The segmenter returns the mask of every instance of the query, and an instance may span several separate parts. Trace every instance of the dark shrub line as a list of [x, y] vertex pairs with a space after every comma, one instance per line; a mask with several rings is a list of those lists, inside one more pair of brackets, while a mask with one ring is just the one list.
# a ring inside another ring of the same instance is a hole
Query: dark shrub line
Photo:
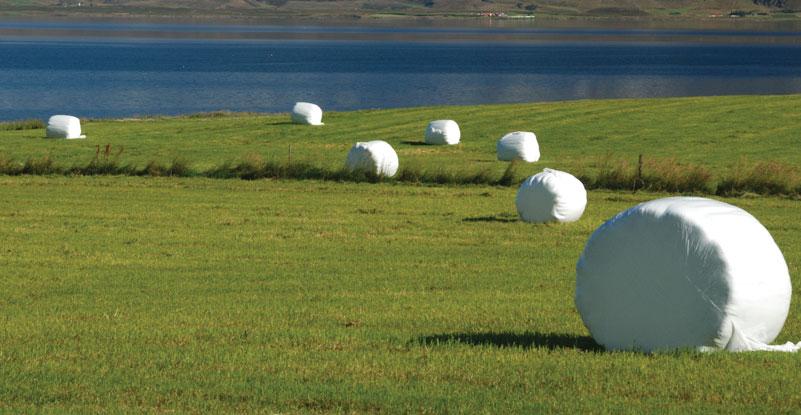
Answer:
[[105, 157], [97, 157], [87, 164], [69, 167], [57, 166], [49, 156], [29, 159], [22, 163], [0, 156], [0, 175], [83, 175], [87, 176], [102, 175], [148, 176], [157, 177], [206, 177], [210, 178], [254, 180], [261, 179], [298, 179], [364, 182], [397, 182], [427, 184], [479, 184], [509, 186], [519, 183], [523, 178], [516, 178], [513, 164], [499, 177], [495, 177], [490, 171], [485, 170], [474, 173], [449, 171], [440, 169], [430, 170], [412, 167], [401, 169], [395, 177], [390, 178], [362, 172], [351, 172], [344, 168], [334, 169], [317, 166], [304, 162], [287, 162], [265, 161], [258, 157], [250, 156], [237, 163], [228, 163], [203, 171], [192, 169], [189, 163], [182, 159], [176, 159], [168, 164], [151, 161], [142, 168], [121, 164], [116, 157], [109, 157], [107, 153]]
[[721, 180], [717, 189], [719, 194], [731, 194], [736, 195], [746, 193], [790, 195], [801, 195], [801, 176], [795, 167], [776, 162], [761, 162], [749, 167], [743, 162], [733, 170], [732, 175]]
[[617, 160], [603, 159], [599, 164], [598, 171], [594, 174], [580, 174], [579, 178], [588, 188], [595, 189], [628, 190], [634, 191], [641, 190], [672, 192], [713, 194], [717, 192], [712, 173], [704, 167], [695, 165], [681, 165], [674, 158], [664, 159], [645, 159], [641, 154], [636, 165], [631, 164], [624, 160]]
[[704, 166], [681, 164], [674, 159], [649, 159], [643, 160], [641, 155], [637, 166], [621, 161], [613, 162], [605, 161], [601, 163], [595, 175], [583, 174], [578, 177], [589, 189], [629, 190], [634, 191], [641, 190], [686, 193], [713, 194], [723, 196], [741, 196], [747, 193], [766, 195], [801, 196], [801, 175], [795, 167], [774, 161], [759, 162], [755, 164], [741, 161], [725, 176], [717, 178]]
[[25, 119], [23, 120], [19, 120], [3, 122], [0, 122], [0, 131], [14, 131], [36, 129], [40, 129], [45, 128], [44, 122], [38, 119]]
[[[415, 166], [402, 168], [393, 179], [360, 172], [351, 172], [344, 168], [334, 169], [317, 166], [304, 162], [288, 162], [265, 161], [259, 156], [248, 156], [236, 163], [229, 162], [205, 171], [195, 170], [186, 160], [176, 159], [167, 164], [152, 161], [142, 168], [121, 164], [118, 160], [124, 149], [113, 150], [107, 145], [104, 149], [98, 148], [94, 159], [87, 164], [68, 167], [58, 166], [49, 155], [20, 162], [0, 155], [0, 175], [112, 175], [166, 177], [198, 177], [251, 180], [266, 179], [300, 179], [361, 182], [396, 182], [422, 184], [517, 186], [524, 178], [518, 171], [518, 163], [512, 162], [501, 175], [485, 170], [474, 172], [460, 172], [441, 169], [427, 169]], [[742, 162], [727, 176], [716, 179], [707, 168], [696, 165], [679, 164], [675, 159], [653, 159], [641, 157], [636, 163], [606, 158], [591, 166], [594, 171], [576, 175], [589, 189], [625, 190], [635, 192], [641, 190], [680, 193], [713, 194], [724, 196], [738, 196], [748, 193], [767, 195], [801, 196], [801, 174], [794, 167], [776, 162], [761, 162], [750, 165]]]

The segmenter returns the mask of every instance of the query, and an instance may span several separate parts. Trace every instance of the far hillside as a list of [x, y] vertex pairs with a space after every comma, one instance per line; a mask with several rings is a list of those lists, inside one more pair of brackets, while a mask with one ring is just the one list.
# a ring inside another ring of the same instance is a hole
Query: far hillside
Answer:
[[95, 0], [4, 0], [0, 2], [0, 16], [82, 17], [159, 19], [218, 19], [271, 20], [286, 17], [360, 19], [364, 18], [389, 19], [393, 17], [432, 18], [474, 17], [499, 19], [532, 16], [548, 19], [571, 19], [592, 20], [616, 19], [665, 20], [698, 20], [744, 18], [768, 20], [797, 18], [801, 9], [801, 0], [712, 0], [702, 1], [680, 0], [648, 0], [644, 1], [622, 0], [607, 1], [597, 0], [380, 0], [373, 1], [353, 0]]

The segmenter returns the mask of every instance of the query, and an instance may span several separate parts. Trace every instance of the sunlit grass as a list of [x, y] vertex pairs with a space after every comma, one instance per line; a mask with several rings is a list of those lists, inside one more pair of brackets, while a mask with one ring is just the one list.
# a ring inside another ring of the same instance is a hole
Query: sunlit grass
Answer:
[[[425, 108], [327, 113], [323, 128], [289, 124], [287, 115], [262, 115], [219, 112], [180, 117], [131, 120], [104, 120], [83, 122], [88, 140], [43, 140], [44, 130], [0, 131], [0, 174], [107, 174], [173, 176], [201, 176], [221, 178], [284, 178], [350, 180], [364, 180], [343, 171], [345, 155], [353, 142], [379, 139], [389, 141], [399, 154], [402, 169], [395, 180], [414, 183], [497, 184], [513, 185], [544, 167], [563, 169], [580, 177], [591, 188], [732, 194], [752, 193], [775, 194], [800, 194], [801, 176], [794, 167], [801, 159], [792, 149], [801, 133], [801, 96], [752, 96], [638, 100], [581, 101], [557, 103]], [[513, 130], [529, 130], [537, 133], [543, 156], [537, 164], [519, 163], [510, 174], [508, 163], [495, 160], [495, 143], [500, 136]], [[429, 120], [452, 117], [462, 125], [462, 143], [456, 146], [421, 146], [422, 134]]]
[[[192, 178], [81, 177], [0, 177], [0, 232], [3, 236], [0, 287], [0, 409], [12, 412], [46, 411], [63, 412], [466, 412], [470, 413], [591, 412], [792, 412], [801, 405], [794, 354], [677, 354], [604, 353], [589, 337], [573, 304], [574, 266], [587, 237], [606, 218], [637, 203], [664, 194], [590, 191], [588, 210], [579, 222], [562, 225], [531, 225], [516, 220], [513, 187], [445, 186], [265, 180], [250, 181]], [[774, 198], [741, 198], [728, 200], [749, 211], [765, 224], [786, 256], [796, 288], [801, 261], [801, 212], [796, 201]], [[795, 300], [779, 341], [801, 340], [801, 309]]]
[[[612, 215], [639, 202], [667, 195], [643, 190], [746, 195], [726, 200], [751, 212], [768, 228], [784, 253], [796, 288], [801, 260], [801, 202], [786, 198], [753, 197], [753, 193], [798, 194], [800, 153], [793, 151], [801, 131], [801, 96], [625, 100], [327, 113], [324, 128], [289, 125], [287, 116], [219, 113], [161, 119], [83, 121], [87, 140], [47, 140], [42, 129], [0, 131], [0, 266], [0, 410], [11, 412], [389, 412], [393, 413], [670, 412], [791, 412], [800, 406], [794, 355], [673, 353], [652, 355], [604, 352], [589, 336], [572, 304], [576, 260], [591, 232]], [[516, 181], [546, 166], [574, 172], [590, 186], [620, 189], [589, 192], [589, 206], [580, 222], [562, 225], [533, 225], [518, 221], [514, 205]], [[398, 150], [402, 169], [394, 180], [354, 175], [342, 169], [346, 153], [353, 142], [384, 138]], [[495, 140], [515, 129], [537, 133], [544, 158], [533, 165], [495, 161]], [[448, 147], [419, 145], [428, 120], [453, 118], [462, 125], [462, 144]], [[795, 300], [779, 342], [801, 340], [801, 310]]]

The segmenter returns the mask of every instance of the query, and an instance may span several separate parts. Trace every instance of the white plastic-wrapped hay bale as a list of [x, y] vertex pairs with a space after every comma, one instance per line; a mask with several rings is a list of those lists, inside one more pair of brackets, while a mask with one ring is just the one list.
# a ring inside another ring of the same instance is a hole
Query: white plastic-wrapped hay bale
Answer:
[[347, 167], [350, 171], [360, 171], [381, 176], [391, 177], [395, 175], [399, 166], [399, 162], [397, 154], [390, 144], [380, 140], [365, 142], [357, 142], [351, 149], [348, 154], [346, 163]]
[[520, 131], [507, 134], [498, 141], [496, 147], [498, 160], [504, 161], [521, 160], [527, 162], [535, 162], [539, 160], [540, 156], [540, 151], [536, 136], [533, 132], [518, 132]]
[[323, 113], [321, 108], [316, 104], [304, 102], [297, 102], [294, 106], [292, 111], [291, 118], [293, 123], [312, 125], [323, 125], [322, 120]]
[[425, 133], [425, 144], [442, 145], [454, 145], [460, 142], [461, 135], [459, 126], [454, 120], [437, 120], [429, 123]]
[[596, 230], [587, 243], [577, 265], [575, 301], [584, 323], [598, 343], [610, 349], [652, 351], [685, 348], [708, 350], [748, 351], [752, 350], [797, 351], [801, 344], [767, 345], [779, 334], [788, 313], [791, 295], [791, 285], [787, 266], [779, 249], [767, 230], [752, 216], [742, 209], [719, 201], [693, 197], [673, 197], [646, 202], [620, 213]]
[[66, 115], [54, 115], [49, 118], [46, 130], [46, 137], [51, 138], [80, 139], [86, 138], [82, 134], [80, 121], [77, 117]]
[[539, 223], [552, 222], [570, 222], [577, 221], [584, 212], [587, 201], [587, 194], [582, 182], [569, 173], [547, 168], [542, 172], [528, 178], [520, 185], [516, 198], [516, 205], [519, 215], [523, 221]]

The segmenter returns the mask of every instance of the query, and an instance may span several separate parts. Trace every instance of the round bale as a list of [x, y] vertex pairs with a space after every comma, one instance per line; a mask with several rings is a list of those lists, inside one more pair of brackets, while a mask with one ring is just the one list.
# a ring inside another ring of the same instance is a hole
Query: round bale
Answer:
[[87, 138], [82, 134], [80, 120], [76, 117], [67, 115], [54, 115], [49, 118], [46, 130], [46, 138], [80, 139]]
[[454, 145], [460, 143], [460, 129], [457, 123], [452, 120], [437, 120], [429, 123], [425, 133], [425, 143], [435, 145]]
[[788, 314], [791, 295], [791, 285], [787, 266], [780, 250], [765, 227], [747, 211], [726, 203], [699, 197], [672, 197], [642, 203], [619, 214], [605, 223], [592, 234], [577, 264], [575, 303], [584, 323], [596, 341], [608, 349], [619, 350], [653, 351], [679, 349], [744, 351], [751, 350], [796, 351], [801, 344], [768, 345], [779, 333]]
[[527, 162], [535, 162], [539, 160], [540, 156], [540, 151], [536, 136], [533, 132], [521, 132], [517, 131], [504, 135], [497, 143], [496, 147], [498, 160], [505, 161], [521, 160]]
[[304, 102], [297, 102], [294, 106], [292, 112], [291, 119], [293, 123], [311, 125], [323, 125], [322, 121], [323, 113], [321, 108], [316, 104]]
[[365, 142], [357, 142], [351, 149], [348, 154], [346, 163], [347, 167], [350, 171], [361, 171], [370, 174], [375, 174], [379, 176], [391, 177], [395, 175], [399, 166], [399, 162], [397, 154], [390, 144], [380, 140]]
[[547, 168], [542, 172], [528, 178], [520, 185], [516, 198], [516, 206], [521, 219], [527, 222], [541, 223], [550, 222], [570, 222], [577, 221], [584, 212], [587, 201], [587, 193], [582, 183], [569, 173]]

